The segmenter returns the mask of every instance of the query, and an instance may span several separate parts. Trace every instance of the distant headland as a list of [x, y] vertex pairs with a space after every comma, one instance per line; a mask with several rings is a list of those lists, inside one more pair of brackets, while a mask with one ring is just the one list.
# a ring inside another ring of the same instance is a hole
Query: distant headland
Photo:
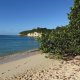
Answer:
[[41, 37], [42, 33], [44, 33], [49, 32], [47, 33], [51, 32], [52, 29], [42, 28], [38, 27], [38, 28], [30, 30], [23, 31], [19, 33], [21, 35], [19, 36], [23, 36], [36, 37]]

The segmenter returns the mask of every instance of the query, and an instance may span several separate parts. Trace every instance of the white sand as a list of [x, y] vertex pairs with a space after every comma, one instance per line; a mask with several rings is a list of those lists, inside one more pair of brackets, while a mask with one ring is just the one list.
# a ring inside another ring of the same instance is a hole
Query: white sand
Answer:
[[37, 55], [29, 56], [31, 57], [21, 59], [14, 61], [2, 64], [0, 64], [0, 80], [80, 80], [80, 59], [79, 59], [80, 57], [78, 58], [73, 59], [75, 60], [68, 61], [58, 60], [52, 59], [48, 59], [43, 56], [45, 55], [38, 54]]

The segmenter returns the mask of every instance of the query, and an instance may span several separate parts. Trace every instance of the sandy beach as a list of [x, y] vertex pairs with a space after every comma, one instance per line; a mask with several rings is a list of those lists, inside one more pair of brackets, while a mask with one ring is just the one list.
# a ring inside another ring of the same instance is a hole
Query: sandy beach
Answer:
[[[3, 60], [3, 63], [0, 63], [0, 80], [80, 80], [80, 56], [76, 56], [73, 60], [67, 61], [53, 59], [45, 58], [45, 55], [40, 53], [42, 52], [40, 51], [34, 51], [29, 53], [34, 54], [36, 55], [32, 55], [27, 57], [27, 56], [21, 58], [20, 55], [18, 59], [17, 59], [13, 57], [12, 57], [10, 58], [9, 56], [9, 59], [5, 58], [6, 59], [0, 59]], [[5, 62], [4, 60], [8, 60], [8, 61]], [[11, 58], [12, 58], [12, 61], [10, 61]]]

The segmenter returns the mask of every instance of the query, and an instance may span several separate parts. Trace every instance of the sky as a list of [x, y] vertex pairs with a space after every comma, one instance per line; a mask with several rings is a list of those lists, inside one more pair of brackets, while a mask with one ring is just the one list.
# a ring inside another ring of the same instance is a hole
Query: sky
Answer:
[[68, 24], [69, 22], [67, 14], [68, 13], [70, 12], [70, 8], [73, 4], [73, 0], [0, 0], [0, 35], [14, 35], [19, 34], [19, 32], [26, 30], [30, 30], [34, 28], [41, 27], [45, 27], [51, 29], [56, 28], [58, 26], [63, 26]]

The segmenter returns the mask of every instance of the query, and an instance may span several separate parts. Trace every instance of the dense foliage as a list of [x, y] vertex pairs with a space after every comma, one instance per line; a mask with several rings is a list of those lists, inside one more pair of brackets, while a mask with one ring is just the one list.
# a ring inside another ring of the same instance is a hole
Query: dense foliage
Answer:
[[74, 5], [75, 6], [71, 7], [71, 11], [68, 17], [70, 21], [70, 23], [72, 27], [76, 27], [76, 28], [80, 27], [80, 0], [74, 0]]
[[24, 31], [20, 32], [20, 35], [24, 35], [22, 36], [29, 34], [27, 33], [32, 33], [36, 32], [41, 33], [51, 32], [51, 29], [43, 28], [41, 28], [37, 27], [39, 28], [35, 29]]
[[63, 58], [65, 55], [65, 57], [79, 55], [80, 53], [80, 0], [74, 0], [74, 5], [71, 9], [71, 11], [69, 15], [68, 15], [70, 22], [70, 24], [66, 26], [60, 27], [58, 27], [52, 31], [52, 32], [48, 34], [48, 33], [42, 35], [42, 38], [40, 40], [40, 44], [41, 42], [40, 47], [40, 48], [43, 52], [48, 53], [50, 54], [48, 55], [56, 55], [61, 58]]

